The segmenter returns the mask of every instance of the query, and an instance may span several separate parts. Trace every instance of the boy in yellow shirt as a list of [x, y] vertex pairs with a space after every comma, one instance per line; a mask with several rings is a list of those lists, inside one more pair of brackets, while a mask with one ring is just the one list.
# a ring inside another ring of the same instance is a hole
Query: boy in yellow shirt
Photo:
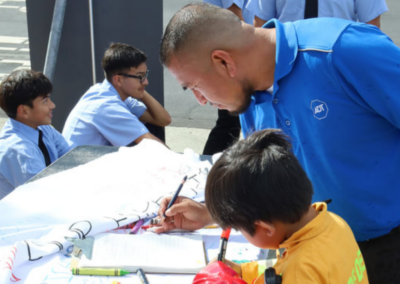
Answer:
[[[227, 149], [213, 167], [208, 176], [205, 195], [207, 208], [212, 220], [224, 228], [231, 227], [241, 231], [247, 240], [255, 246], [266, 249], [286, 249], [275, 265], [276, 273], [282, 275], [282, 284], [338, 283], [353, 284], [357, 283], [368, 284], [368, 278], [362, 256], [351, 229], [343, 219], [328, 211], [326, 203], [318, 203], [311, 205], [311, 198], [313, 193], [312, 184], [297, 159], [291, 151], [291, 145], [286, 136], [276, 129], [270, 129], [257, 132]], [[242, 264], [240, 268], [228, 261], [239, 272], [247, 283], [265, 283], [263, 274], [256, 279], [259, 273], [257, 262]], [[198, 215], [195, 219], [200, 219]]]
[[[164, 198], [160, 204], [159, 215], [166, 214], [167, 218], [162, 227], [156, 228], [155, 232], [160, 233], [176, 229], [195, 230], [216, 222], [223, 228], [231, 227], [241, 231], [248, 241], [258, 247], [266, 249], [285, 248], [284, 254], [280, 255], [274, 267], [277, 274], [282, 275], [282, 284], [334, 284], [338, 283], [351, 284], [369, 284], [368, 277], [362, 255], [350, 228], [342, 218], [328, 211], [325, 203], [311, 204], [313, 192], [312, 184], [297, 159], [292, 153], [289, 138], [276, 129], [267, 129], [255, 133], [227, 149], [213, 166], [207, 179], [205, 194], [205, 205], [184, 197], [178, 197], [173, 206], [166, 210], [171, 197]], [[247, 283], [264, 283], [264, 275], [258, 275], [265, 270], [265, 261], [260, 262], [264, 267], [259, 267], [259, 262], [245, 263], [241, 265], [226, 261], [230, 265], [238, 272]]]

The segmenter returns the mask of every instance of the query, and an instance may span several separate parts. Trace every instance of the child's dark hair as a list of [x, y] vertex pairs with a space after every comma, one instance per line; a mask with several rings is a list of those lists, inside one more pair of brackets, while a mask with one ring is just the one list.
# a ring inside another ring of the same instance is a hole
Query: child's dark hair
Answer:
[[0, 106], [9, 117], [15, 119], [17, 112], [18, 105], [26, 105], [33, 108], [33, 100], [40, 96], [44, 97], [51, 93], [53, 88], [52, 84], [48, 78], [43, 73], [25, 69], [13, 71], [10, 75], [3, 79], [0, 85]]
[[126, 44], [120, 43], [112, 43], [108, 49], [106, 50], [102, 60], [102, 67], [105, 73], [106, 78], [110, 82], [112, 82], [112, 78], [119, 73], [124, 72], [131, 67], [136, 68], [141, 64], [147, 60], [147, 56], [143, 52], [136, 48], [132, 46]]
[[309, 209], [313, 192], [312, 184], [297, 159], [291, 151], [291, 144], [286, 136], [279, 129], [268, 129], [254, 133], [247, 138], [236, 143], [225, 151], [212, 168], [207, 179], [205, 195], [206, 205], [214, 221], [224, 228], [230, 227], [243, 230], [253, 236], [255, 232], [255, 221], [293, 223], [298, 222]]

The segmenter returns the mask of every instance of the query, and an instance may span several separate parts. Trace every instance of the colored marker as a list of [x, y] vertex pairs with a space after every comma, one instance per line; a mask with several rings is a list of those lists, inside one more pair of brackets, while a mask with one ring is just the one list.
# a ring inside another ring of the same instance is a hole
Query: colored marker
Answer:
[[183, 186], [187, 179], [187, 174], [183, 179], [178, 188], [173, 197], [170, 201], [168, 205], [166, 210], [163, 215], [163, 219], [161, 220], [160, 225], [162, 225], [162, 224], [167, 216], [166, 217], [165, 213], [175, 202]]
[[222, 232], [220, 244], [220, 252], [218, 255], [218, 261], [220, 261], [224, 262], [225, 258], [226, 251], [227, 247], [227, 245], [231, 230], [231, 228], [227, 228]]
[[138, 269], [137, 272], [137, 274], [142, 284], [149, 284], [149, 282], [143, 270], [142, 269]]
[[75, 275], [86, 275], [105, 276], [123, 276], [127, 274], [129, 274], [129, 272], [121, 269], [109, 269], [89, 268], [72, 268], [72, 273]]
[[138, 221], [132, 229], [129, 234], [136, 234], [144, 223], [144, 220], [142, 219]]

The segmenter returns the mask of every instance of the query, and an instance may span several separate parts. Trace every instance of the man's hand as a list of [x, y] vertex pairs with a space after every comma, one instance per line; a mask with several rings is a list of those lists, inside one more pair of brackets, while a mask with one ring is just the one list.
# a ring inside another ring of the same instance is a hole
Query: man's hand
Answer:
[[173, 206], [169, 210], [165, 211], [172, 197], [165, 197], [161, 202], [158, 214], [161, 218], [163, 218], [164, 211], [167, 217], [162, 226], [155, 229], [155, 233], [161, 233], [169, 231], [174, 229], [195, 230], [203, 228], [205, 226], [212, 224], [213, 222], [205, 205], [194, 201], [188, 198], [184, 197], [178, 197]]

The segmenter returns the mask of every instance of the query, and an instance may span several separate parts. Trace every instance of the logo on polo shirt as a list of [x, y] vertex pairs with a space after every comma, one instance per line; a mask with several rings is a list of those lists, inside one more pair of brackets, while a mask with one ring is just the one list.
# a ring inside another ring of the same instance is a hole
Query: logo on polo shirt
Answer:
[[320, 120], [326, 118], [329, 110], [327, 105], [325, 102], [318, 100], [313, 100], [311, 103], [311, 109], [313, 112], [314, 117]]

